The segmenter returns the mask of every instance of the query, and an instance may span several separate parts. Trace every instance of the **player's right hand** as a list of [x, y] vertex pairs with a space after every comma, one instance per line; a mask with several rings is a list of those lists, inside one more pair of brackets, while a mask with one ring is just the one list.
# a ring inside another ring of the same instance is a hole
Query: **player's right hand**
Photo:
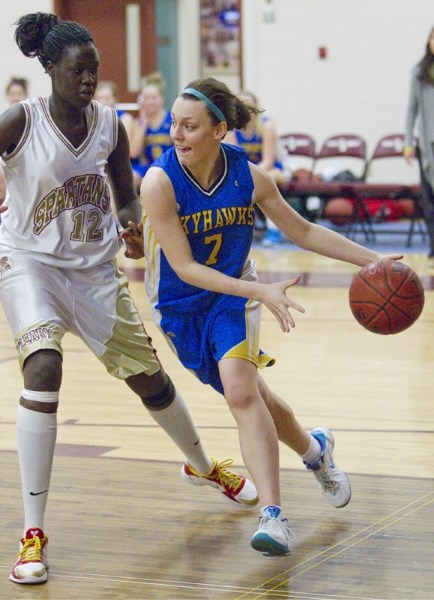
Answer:
[[292, 308], [304, 314], [305, 310], [302, 306], [288, 298], [286, 294], [287, 289], [300, 281], [301, 276], [300, 274], [292, 278], [293, 279], [270, 284], [261, 284], [261, 294], [260, 301], [270, 310], [277, 320], [283, 332], [288, 332], [296, 326], [289, 309]]
[[416, 154], [415, 149], [413, 146], [405, 146], [403, 151], [403, 155], [407, 163], [411, 166]]

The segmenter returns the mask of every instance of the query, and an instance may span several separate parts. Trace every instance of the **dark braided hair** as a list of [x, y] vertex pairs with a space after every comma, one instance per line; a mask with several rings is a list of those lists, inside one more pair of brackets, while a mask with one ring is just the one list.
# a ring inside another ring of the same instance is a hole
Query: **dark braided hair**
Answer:
[[[228, 131], [245, 128], [252, 116], [263, 112], [255, 106], [243, 101], [230, 90], [224, 83], [213, 78], [206, 78], [202, 79], [197, 79], [185, 86], [193, 88], [205, 95], [208, 99], [212, 101], [223, 114], [226, 120]], [[206, 107], [213, 123], [218, 124], [219, 120], [208, 107]], [[187, 93], [181, 93], [181, 95], [193, 100], [199, 101], [195, 96], [191, 95]]]
[[434, 85], [432, 78], [431, 69], [434, 62], [434, 56], [430, 48], [430, 39], [433, 32], [434, 28], [432, 28], [426, 46], [425, 54], [419, 63], [419, 73], [418, 77], [420, 81], [426, 84]]
[[37, 12], [38, 13], [29, 14], [22, 16], [16, 23], [15, 40], [22, 53], [28, 57], [37, 57], [45, 69], [49, 61], [56, 65], [62, 57], [65, 48], [83, 44], [93, 44], [94, 41], [89, 31], [79, 23], [63, 20], [53, 14]]

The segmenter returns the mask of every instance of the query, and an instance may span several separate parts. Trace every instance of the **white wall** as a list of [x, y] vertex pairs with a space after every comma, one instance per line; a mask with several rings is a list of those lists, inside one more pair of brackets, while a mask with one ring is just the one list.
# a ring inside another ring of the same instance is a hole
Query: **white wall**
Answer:
[[[319, 143], [328, 135], [347, 132], [358, 132], [368, 140], [368, 153], [378, 138], [384, 134], [399, 132], [404, 130], [411, 69], [423, 55], [430, 30], [434, 24], [434, 6], [431, 0], [242, 0], [243, 24], [244, 87], [257, 93], [262, 104], [273, 116], [281, 133], [295, 131], [311, 133]], [[318, 59], [318, 49], [321, 45], [328, 49], [328, 59]], [[267, 17], [274, 16], [274, 21], [264, 20], [264, 10]]]
[[178, 79], [180, 87], [180, 91], [192, 80], [199, 76], [200, 64], [200, 34], [199, 29], [200, 23], [199, 0], [178, 0], [178, 38], [179, 42], [178, 55]]
[[[370, 151], [377, 138], [386, 133], [403, 131], [411, 67], [422, 57], [430, 30], [434, 23], [433, 0], [242, 0], [243, 33], [244, 87], [256, 92], [263, 106], [274, 118], [280, 132], [301, 131], [312, 133], [319, 143], [328, 135], [341, 132], [357, 132], [365, 136]], [[2, 17], [0, 23], [0, 110], [6, 109], [3, 90], [11, 75], [28, 76], [31, 95], [47, 95], [50, 90], [49, 80], [38, 60], [24, 57], [15, 44], [13, 23], [23, 14], [39, 11], [52, 12], [52, 0], [15, 0], [2, 3]], [[199, 0], [178, 0], [179, 20], [179, 79], [181, 87], [200, 74]], [[328, 48], [328, 57], [325, 61], [317, 58], [320, 45]]]
[[[363, 135], [368, 143], [369, 154], [378, 138], [387, 133], [400, 132], [404, 130], [411, 69], [423, 55], [430, 30], [434, 24], [433, 0], [242, 0], [242, 7], [244, 88], [256, 92], [262, 105], [274, 118], [280, 133], [295, 131], [311, 133], [320, 144], [326, 136], [338, 133], [353, 132]], [[189, 47], [199, 48], [199, 0], [178, 0], [181, 8], [179, 30], [180, 49]], [[183, 53], [180, 82], [185, 82], [199, 75], [197, 58], [192, 59]], [[324, 45], [329, 53], [326, 60], [319, 60], [318, 49]], [[187, 70], [188, 77], [182, 77]]]
[[51, 88], [49, 79], [38, 60], [25, 57], [20, 51], [15, 43], [14, 36], [16, 27], [14, 23], [23, 15], [36, 12], [53, 12], [52, 0], [15, 0], [11, 1], [2, 1], [1, 6], [0, 35], [0, 113], [7, 108], [4, 91], [9, 79], [13, 76], [26, 77], [29, 81], [29, 95], [48, 95]]

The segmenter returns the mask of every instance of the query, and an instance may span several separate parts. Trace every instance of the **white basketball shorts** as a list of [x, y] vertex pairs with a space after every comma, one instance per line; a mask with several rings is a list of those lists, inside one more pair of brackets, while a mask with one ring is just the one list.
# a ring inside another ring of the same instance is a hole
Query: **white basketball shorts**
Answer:
[[37, 253], [33, 254], [0, 246], [0, 300], [16, 343], [21, 369], [28, 356], [40, 349], [54, 349], [63, 355], [61, 343], [64, 333], [70, 332], [80, 337], [105, 366], [109, 373], [122, 380], [144, 372], [150, 376], [159, 371], [161, 366], [128, 289], [128, 279], [118, 270], [115, 261], [110, 261], [96, 267], [78, 270], [55, 267], [41, 263]]

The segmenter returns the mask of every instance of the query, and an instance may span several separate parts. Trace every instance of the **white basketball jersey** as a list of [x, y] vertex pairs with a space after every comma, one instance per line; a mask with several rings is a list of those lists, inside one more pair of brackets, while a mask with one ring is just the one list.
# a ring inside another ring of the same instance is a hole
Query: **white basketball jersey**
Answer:
[[117, 143], [118, 120], [114, 110], [93, 101], [86, 110], [88, 133], [86, 138], [78, 148], [74, 147], [58, 128], [50, 115], [48, 98], [32, 98], [21, 103], [26, 111], [26, 124], [24, 132], [16, 148], [9, 154], [1, 158], [7, 182], [7, 210], [2, 216], [0, 228], [0, 246], [11, 247], [30, 252], [44, 263], [61, 267], [79, 269], [95, 266], [113, 258], [118, 251], [119, 245], [116, 226], [111, 211], [111, 195], [106, 171], [108, 158]]

